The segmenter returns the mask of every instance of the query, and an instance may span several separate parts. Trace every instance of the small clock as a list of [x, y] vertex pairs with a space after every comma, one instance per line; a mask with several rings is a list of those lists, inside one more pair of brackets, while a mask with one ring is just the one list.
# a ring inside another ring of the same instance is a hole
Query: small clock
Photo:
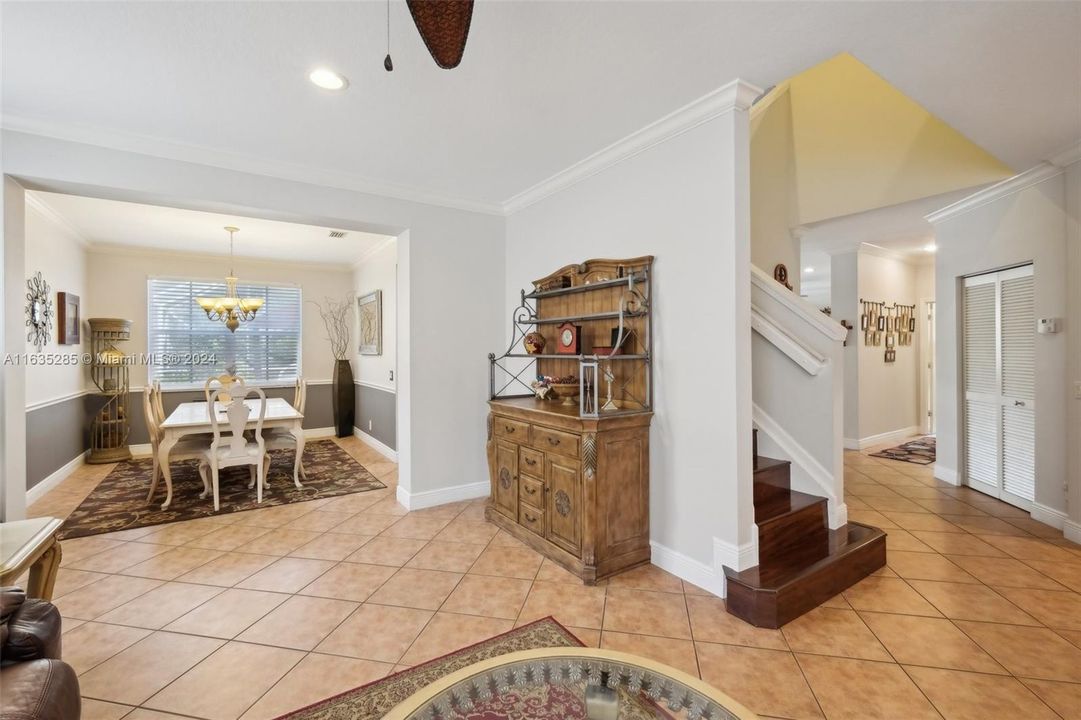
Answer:
[[558, 327], [556, 348], [558, 354], [571, 354], [576, 355], [580, 354], [580, 346], [581, 326], [576, 325], [569, 323], [564, 323]]

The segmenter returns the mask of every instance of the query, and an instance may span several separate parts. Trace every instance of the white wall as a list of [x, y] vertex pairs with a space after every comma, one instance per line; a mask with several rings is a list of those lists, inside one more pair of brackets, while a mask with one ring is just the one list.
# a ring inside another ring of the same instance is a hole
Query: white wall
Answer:
[[[919, 405], [918, 346], [915, 341], [909, 346], [895, 345], [896, 359], [892, 364], [885, 362], [885, 335], [880, 346], [868, 346], [863, 342], [862, 333], [854, 331], [853, 336], [857, 341], [859, 364], [859, 436], [861, 445], [878, 441], [893, 442], [902, 435], [916, 431]], [[864, 247], [859, 254], [859, 295], [865, 300], [886, 302], [888, 304], [918, 305], [916, 278], [917, 268], [902, 259], [875, 254]], [[854, 325], [860, 326], [858, 317]]]
[[1069, 452], [1068, 461], [1068, 477], [1071, 483], [1068, 493], [1069, 520], [1065, 527], [1067, 538], [1081, 544], [1081, 282], [1075, 280], [1081, 276], [1081, 161], [1075, 161], [1065, 169], [1067, 261], [1068, 275], [1076, 281], [1068, 282], [1068, 315], [1065, 326], [1068, 344], [1069, 366], [1067, 374], [1072, 386], [1066, 444]]
[[[4, 363], [0, 370], [0, 460], [0, 520], [7, 522], [24, 518], [26, 506], [26, 420], [25, 409], [26, 378], [25, 366], [20, 363]], [[3, 243], [0, 247], [0, 260], [2, 267], [3, 292], [0, 307], [3, 311], [3, 347], [4, 355], [21, 353], [24, 349], [25, 327], [23, 318], [25, 278], [25, 191], [13, 178], [4, 177], [3, 194]], [[7, 145], [0, 139], [6, 153]]]
[[[936, 277], [937, 328], [936, 355], [938, 379], [936, 409], [938, 420], [938, 451], [936, 475], [944, 479], [963, 478], [960, 441], [962, 434], [962, 387], [960, 375], [961, 343], [959, 295], [962, 277], [1031, 262], [1035, 271], [1035, 317], [1065, 317], [1067, 312], [1067, 276], [1065, 182], [1061, 171], [1046, 165], [1002, 184], [1010, 191], [993, 188], [975, 195], [976, 201], [962, 201], [956, 211], [947, 211], [946, 217], [931, 215], [937, 238]], [[1036, 408], [1036, 503], [1063, 512], [1066, 506], [1067, 408], [1067, 332], [1037, 336], [1035, 350], [1036, 378], [1035, 398]]]
[[[32, 188], [139, 202], [147, 202], [399, 236], [399, 398], [398, 419], [400, 492], [406, 495], [486, 480], [485, 431], [487, 377], [483, 355], [504, 345], [505, 313], [496, 300], [504, 294], [504, 217], [382, 197], [353, 190], [228, 169], [231, 158], [222, 156], [217, 167], [184, 160], [184, 149], [169, 148], [172, 159], [4, 130], [1, 136], [4, 148], [2, 171]], [[461, 324], [447, 319], [447, 305], [453, 305], [457, 316], [468, 318], [475, 337], [474, 350], [463, 348]], [[5, 323], [15, 321], [20, 311], [5, 306]], [[5, 224], [12, 209], [5, 192]], [[23, 382], [15, 376], [20, 407]], [[281, 167], [283, 177], [292, 170]]]
[[[139, 248], [99, 250], [92, 248], [88, 255], [88, 295], [92, 302], [93, 314], [84, 317], [117, 317], [132, 320], [131, 339], [122, 350], [130, 354], [148, 352], [147, 319], [147, 282], [152, 277], [218, 279], [228, 272], [228, 257], [165, 252]], [[325, 382], [331, 379], [334, 362], [324, 326], [314, 301], [323, 302], [326, 297], [341, 299], [352, 294], [352, 269], [346, 265], [338, 267], [237, 257], [233, 267], [241, 282], [287, 283], [300, 286], [303, 303], [301, 363], [303, 376], [310, 381]], [[147, 366], [133, 365], [129, 374], [132, 388], [143, 387], [147, 381]], [[219, 365], [209, 368], [208, 377], [225, 366], [227, 358], [219, 358]]]
[[[80, 345], [59, 345], [59, 312], [57, 292], [68, 292], [80, 296], [80, 315], [84, 320], [92, 310], [88, 289], [87, 256], [83, 241], [57, 217], [36, 203], [28, 201], [25, 218], [26, 249], [25, 256], [25, 277], [28, 278], [40, 271], [43, 278], [50, 286], [50, 298], [53, 304], [53, 328], [49, 342], [42, 349], [43, 354], [70, 357], [89, 349], [86, 324], [82, 323]], [[26, 405], [33, 406], [51, 400], [82, 393], [88, 376], [88, 367], [81, 363], [71, 364], [65, 361], [54, 364], [28, 365], [26, 372]], [[26, 341], [24, 349], [27, 354], [37, 354], [36, 346]]]
[[859, 347], [863, 340], [860, 329], [860, 312], [858, 278], [858, 251], [848, 252], [831, 255], [831, 305], [834, 319], [840, 320], [847, 319], [855, 328], [851, 331], [849, 341], [843, 349], [844, 364], [843, 439], [846, 447], [858, 447], [860, 435], [859, 420]]
[[360, 383], [394, 392], [396, 383], [392, 376], [396, 378], [397, 340], [397, 241], [395, 240], [358, 262], [353, 271], [353, 293], [358, 297], [376, 290], [382, 290], [382, 355], [374, 356], [357, 354], [359, 331], [359, 324], [355, 329], [352, 351], [355, 356], [355, 380]]
[[614, 258], [655, 254], [653, 363], [655, 408], [651, 429], [651, 534], [654, 562], [685, 576], [696, 571], [694, 581], [720, 592], [718, 558], [731, 567], [738, 567], [738, 554], [755, 540], [751, 501], [750, 330], [748, 129], [745, 108], [735, 108], [656, 143], [510, 216], [507, 220], [507, 280], [500, 314], [505, 332], [522, 288], [565, 264], [597, 257]]

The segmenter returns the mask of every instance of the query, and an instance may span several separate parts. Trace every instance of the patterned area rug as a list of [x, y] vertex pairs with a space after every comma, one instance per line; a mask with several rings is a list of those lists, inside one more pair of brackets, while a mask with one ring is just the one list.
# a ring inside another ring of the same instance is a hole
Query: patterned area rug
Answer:
[[[159, 507], [165, 496], [164, 481], [160, 478], [154, 502], [148, 505], [146, 501], [152, 467], [151, 458], [141, 458], [119, 463], [101, 482], [68, 518], [60, 531], [60, 538], [65, 539], [187, 520], [214, 515], [212, 498], [199, 499], [203, 486], [194, 460], [172, 463], [173, 500], [169, 508], [163, 511]], [[244, 466], [222, 469], [219, 480], [220, 506], [219, 514], [236, 512], [367, 491], [387, 487], [332, 440], [318, 440], [305, 443], [304, 466], [307, 478], [299, 490], [292, 481], [295, 452], [290, 450], [271, 451], [271, 462], [262, 504], [256, 503], [255, 488], [248, 490], [249, 472]]]
[[923, 465], [934, 463], [936, 459], [936, 441], [934, 436], [927, 436], [917, 440], [911, 441], [896, 447], [890, 448], [871, 454], [871, 457], [875, 457], [901, 461]]
[[[516, 651], [553, 647], [582, 647], [582, 643], [550, 616], [417, 666], [402, 671], [283, 716], [280, 720], [377, 720], [414, 693], [442, 677], [474, 663]], [[489, 702], [477, 703], [468, 713], [456, 712], [444, 720], [586, 720], [587, 716], [581, 692], [562, 686], [516, 688], [495, 695]], [[653, 720], [672, 717], [644, 697], [641, 701], [621, 703], [620, 720]]]

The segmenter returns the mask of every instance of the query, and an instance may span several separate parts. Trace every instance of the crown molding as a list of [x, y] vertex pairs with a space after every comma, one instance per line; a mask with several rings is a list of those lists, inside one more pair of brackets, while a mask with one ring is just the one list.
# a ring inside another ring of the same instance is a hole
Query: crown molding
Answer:
[[1081, 160], [1081, 139], [1063, 150], [1055, 154], [1049, 158], [1050, 162], [1057, 167], [1064, 168]]
[[511, 215], [543, 199], [568, 188], [642, 152], [718, 117], [733, 111], [747, 111], [762, 90], [737, 78], [731, 82], [619, 140], [507, 200], [503, 204], [504, 213]]
[[89, 248], [92, 244], [69, 220], [57, 211], [36, 193], [28, 190], [24, 194], [26, 205], [30, 207], [36, 211], [49, 222], [76, 241], [85, 248]]
[[334, 188], [477, 213], [496, 215], [505, 214], [501, 204], [459, 198], [406, 185], [376, 180], [351, 173], [322, 169], [300, 164], [274, 161], [233, 152], [175, 142], [151, 136], [55, 122], [4, 113], [0, 120], [0, 127], [6, 130], [141, 154], [159, 158], [210, 166], [223, 169]]
[[358, 257], [351, 265], [354, 270], [358, 269], [369, 259], [398, 241], [396, 236], [389, 236], [381, 241]]
[[952, 204], [924, 216], [927, 221], [934, 224], [947, 220], [1013, 194], [1063, 173], [1061, 167], [1049, 162], [1044, 162], [1026, 171], [981, 190]]

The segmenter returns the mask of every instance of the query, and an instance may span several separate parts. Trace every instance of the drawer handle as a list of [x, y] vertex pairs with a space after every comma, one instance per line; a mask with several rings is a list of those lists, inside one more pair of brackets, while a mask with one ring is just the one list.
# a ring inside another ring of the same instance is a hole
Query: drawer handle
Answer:
[[550, 445], [555, 446], [560, 444], [560, 439], [549, 436], [547, 440]]
[[526, 486], [526, 493], [530, 495], [535, 495], [536, 493], [536, 488], [532, 486]]
[[538, 519], [534, 516], [532, 516], [528, 513], [524, 513], [527, 522], [531, 523], [535, 523]]
[[527, 465], [534, 466], [538, 463], [535, 459], [528, 458], [527, 457], [525, 461]]
[[508, 434], [512, 434], [516, 431], [514, 427], [509, 425], [505, 425], [505, 432]]

